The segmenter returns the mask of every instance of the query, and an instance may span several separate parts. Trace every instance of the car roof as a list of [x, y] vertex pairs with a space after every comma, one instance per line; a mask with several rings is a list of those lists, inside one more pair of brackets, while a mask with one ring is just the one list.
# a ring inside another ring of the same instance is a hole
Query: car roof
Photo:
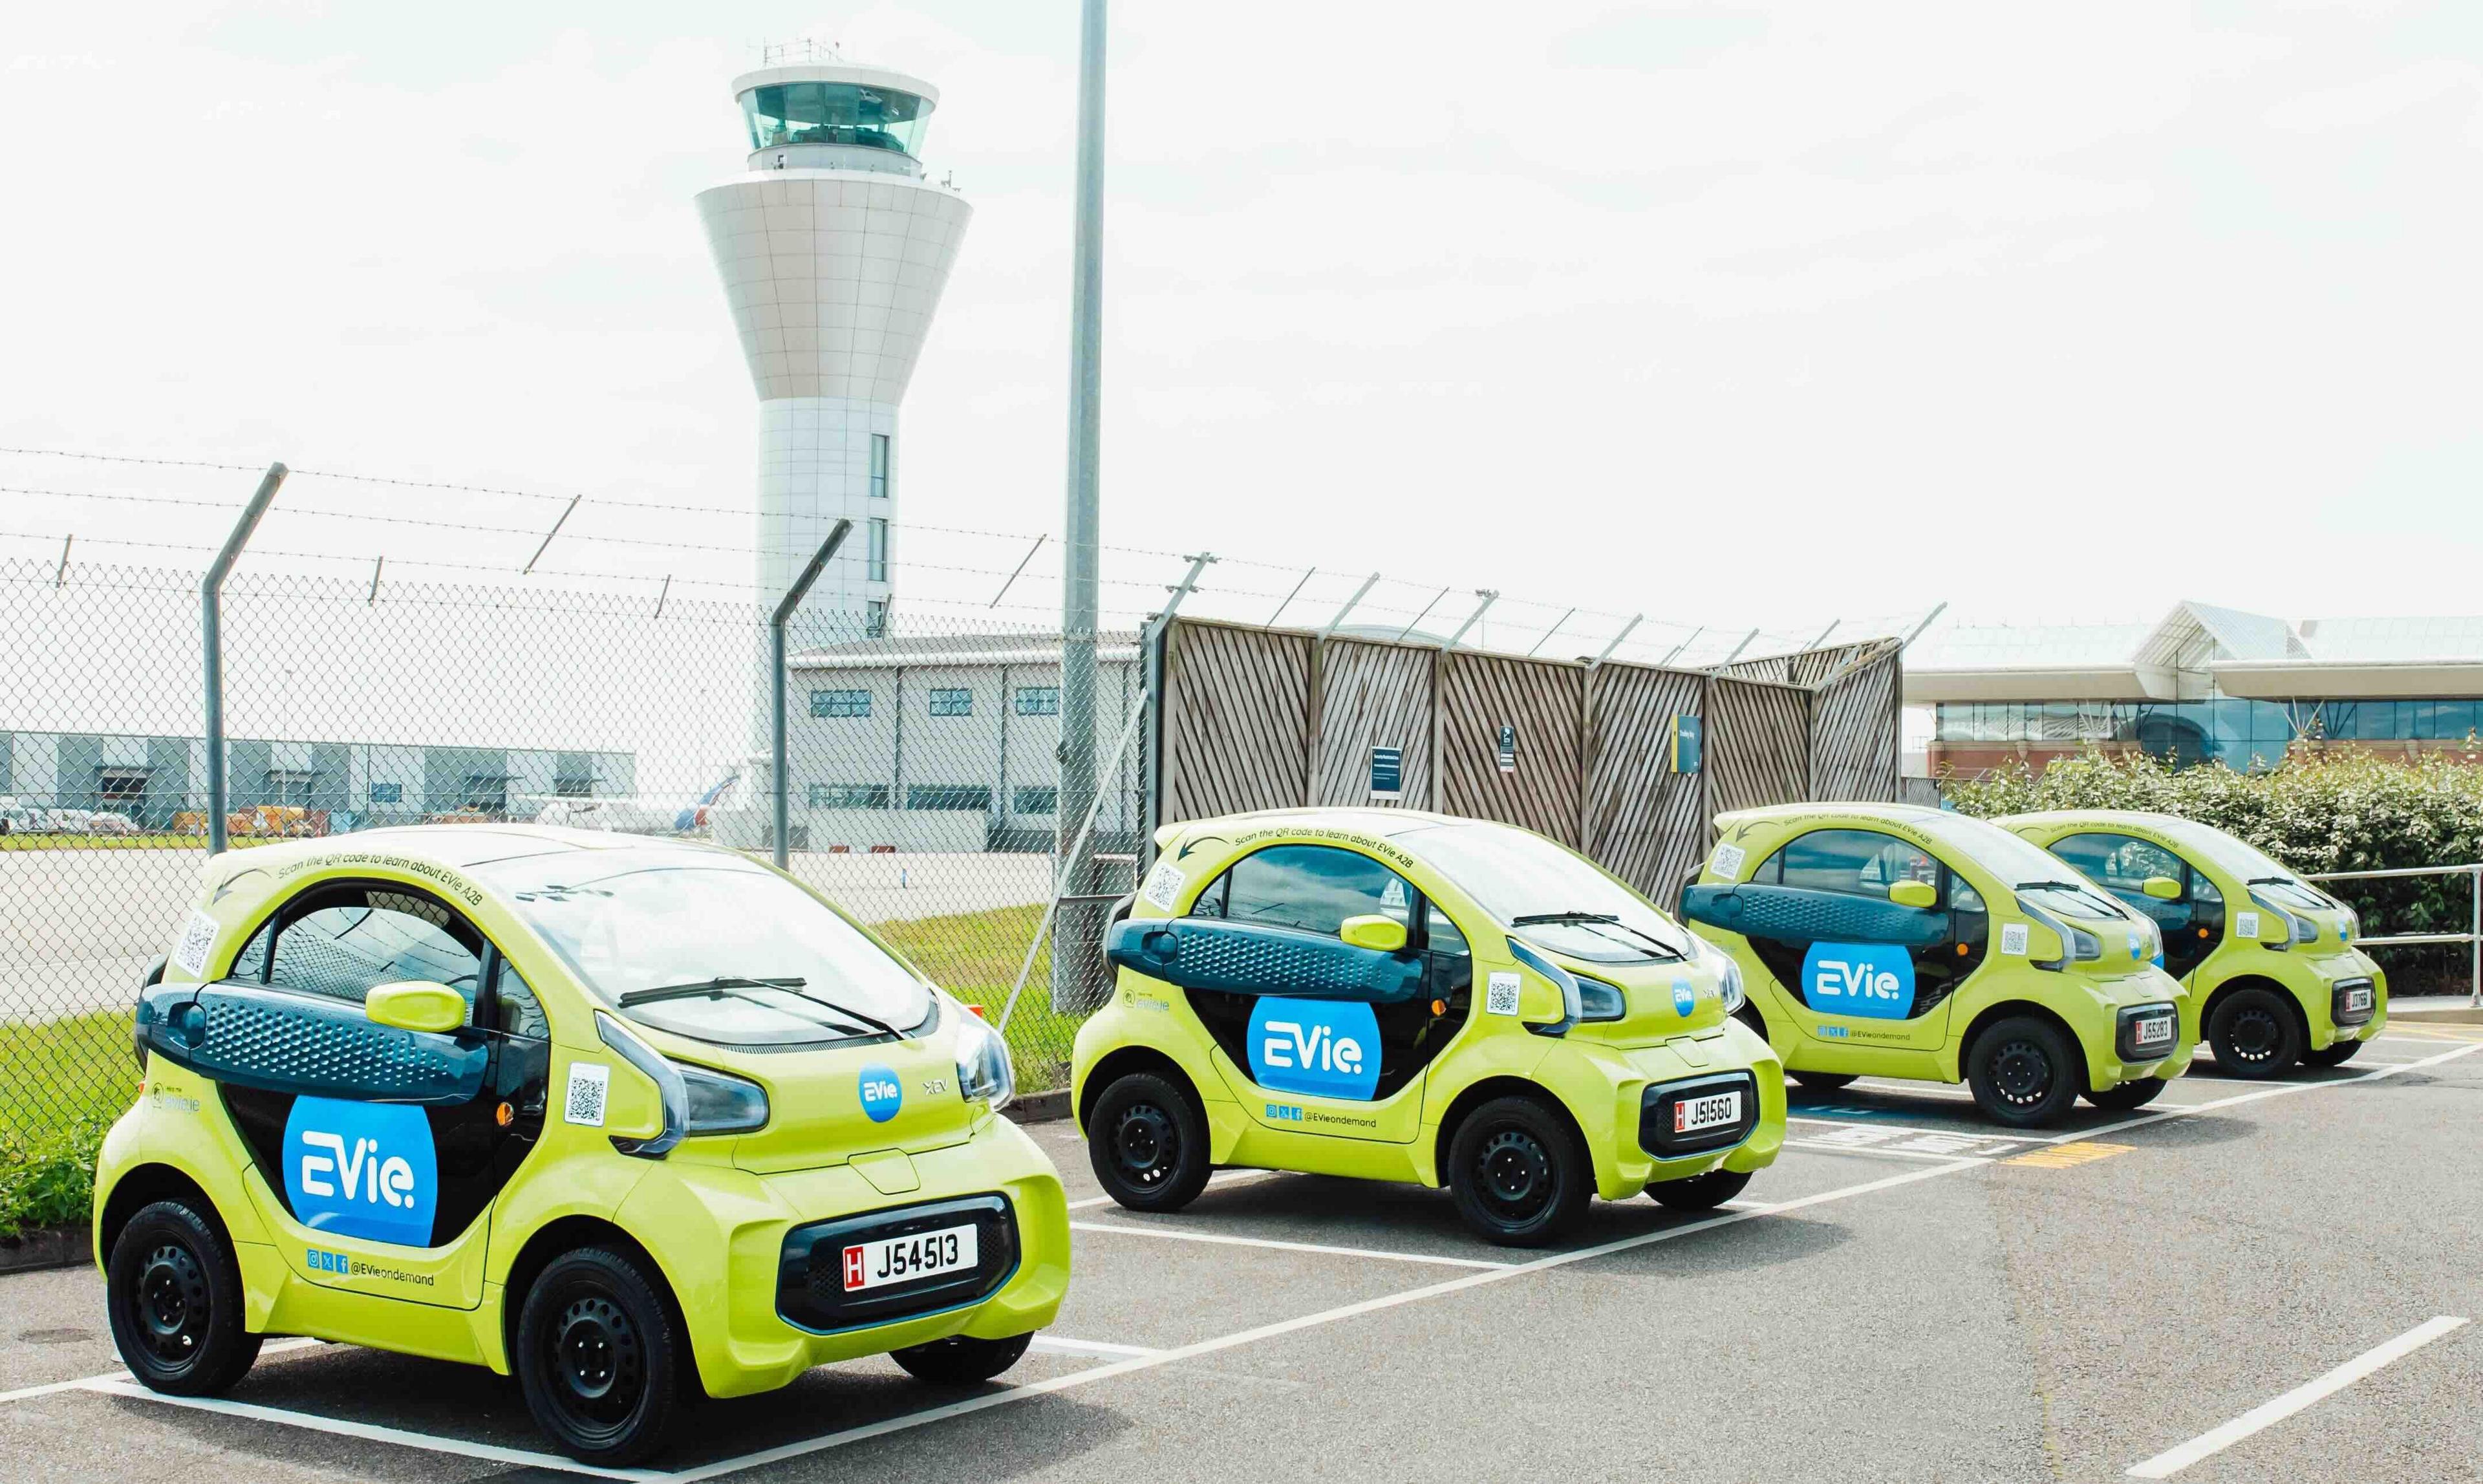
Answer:
[[2179, 816], [2153, 811], [2097, 808], [2030, 811], [1996, 817], [1992, 822], [2007, 828], [2022, 824], [2095, 824], [2141, 827], [2159, 827], [2167, 822], [2178, 820]]
[[1490, 821], [1416, 809], [1365, 807], [1297, 807], [1246, 811], [1181, 822], [1170, 827], [1165, 838], [1177, 837], [1207, 827], [1230, 828], [1244, 824], [1281, 823], [1297, 826], [1304, 830], [1340, 829], [1385, 836], [1420, 827], [1449, 824], [1494, 823]]
[[742, 859], [738, 854], [696, 840], [524, 824], [394, 826], [335, 835], [275, 842], [228, 852], [214, 862], [208, 874], [211, 881], [300, 863], [315, 864], [339, 858], [387, 855], [410, 862], [462, 870], [497, 861], [568, 852], [650, 850], [710, 851]]
[[1959, 817], [1951, 811], [1920, 806], [1879, 802], [1850, 801], [1781, 804], [1726, 812], [1717, 816], [1718, 825], [1801, 821], [1830, 815], [1926, 825]]

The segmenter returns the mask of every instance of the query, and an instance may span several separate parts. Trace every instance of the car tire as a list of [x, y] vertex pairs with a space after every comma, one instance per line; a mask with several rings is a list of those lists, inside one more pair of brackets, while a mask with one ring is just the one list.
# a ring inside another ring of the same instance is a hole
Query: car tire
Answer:
[[661, 1292], [635, 1257], [610, 1248], [587, 1247], [555, 1257], [529, 1286], [521, 1310], [512, 1358], [530, 1413], [561, 1451], [584, 1463], [621, 1468], [644, 1460], [663, 1446], [683, 1389], [681, 1371], [687, 1360]]
[[1752, 1179], [1749, 1172], [1736, 1172], [1718, 1168], [1685, 1179], [1650, 1184], [1646, 1193], [1659, 1204], [1670, 1209], [1689, 1211], [1712, 1210], [1738, 1196]]
[[2301, 1060], [2307, 1065], [2324, 1069], [2339, 1067], [2353, 1059], [2363, 1047], [2363, 1041], [2336, 1041], [2327, 1047], [2304, 1050]]
[[1030, 1333], [996, 1339], [958, 1336], [894, 1351], [891, 1357], [917, 1380], [935, 1386], [959, 1387], [977, 1385], [994, 1379], [1010, 1368], [1027, 1353], [1033, 1337]]
[[2130, 1111], [2151, 1102], [2165, 1090], [2167, 1083], [2162, 1077], [2150, 1077], [2123, 1083], [2101, 1090], [2090, 1089], [2085, 1095], [2088, 1101], [2097, 1108], [2112, 1111]]
[[254, 1365], [264, 1337], [246, 1330], [244, 1290], [231, 1244], [210, 1206], [176, 1197], [152, 1203], [136, 1211], [115, 1239], [107, 1264], [107, 1311], [116, 1347], [133, 1375], [150, 1390], [175, 1395], [212, 1395], [227, 1390]]
[[1205, 1114], [1189, 1092], [1163, 1074], [1142, 1072], [1126, 1074], [1109, 1083], [1096, 1100], [1087, 1128], [1090, 1164], [1104, 1190], [1121, 1206], [1137, 1211], [1175, 1212], [1189, 1204], [1204, 1188], [1212, 1172]]
[[1475, 1108], [1459, 1125], [1450, 1146], [1448, 1182], [1459, 1211], [1472, 1230], [1499, 1246], [1531, 1247], [1553, 1242], [1576, 1228], [1593, 1192], [1592, 1164], [1565, 1121], [1534, 1098], [1515, 1096], [1495, 1099]]
[[2219, 1001], [2208, 1021], [2208, 1037], [2220, 1073], [2242, 1079], [2260, 1079], [2280, 1075], [2302, 1059], [2303, 1039], [2290, 1005], [2276, 993], [2256, 988], [2240, 988]]
[[2029, 1015], [2006, 1018], [1987, 1027], [1967, 1050], [1968, 1081], [1977, 1104], [1993, 1120], [2013, 1127], [2044, 1126], [2066, 1115], [2086, 1088], [2083, 1068], [2069, 1038], [2052, 1022]]
[[1803, 1088], [1823, 1092], [1834, 1091], [1847, 1087], [1857, 1079], [1858, 1074], [1835, 1073], [1799, 1070], [1789, 1073]]

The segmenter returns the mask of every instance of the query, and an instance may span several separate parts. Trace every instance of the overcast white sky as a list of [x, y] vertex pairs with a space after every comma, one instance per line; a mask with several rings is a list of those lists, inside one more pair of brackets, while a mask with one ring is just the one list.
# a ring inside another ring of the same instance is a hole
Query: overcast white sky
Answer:
[[[2182, 596], [2285, 615], [2478, 611], [2483, 306], [2483, 6], [2366, 3], [1485, 5], [1118, 0], [1113, 14], [1104, 484], [1107, 540], [1363, 570], [1720, 623], [1916, 610], [1943, 597], [1978, 621], [2149, 618]], [[811, 36], [933, 79], [945, 93], [924, 154], [977, 208], [907, 407], [906, 519], [1029, 533], [1057, 528], [1061, 496], [1076, 7], [1072, 0], [923, 0], [908, 5], [441, 3], [14, 7], [0, 40], [0, 443], [360, 470], [648, 500], [748, 504], [756, 413], [690, 197], [741, 168], [729, 81], [763, 40]], [[181, 512], [76, 510], [2, 492], [0, 531], [191, 532]], [[746, 530], [669, 524], [736, 577]], [[529, 529], [557, 509], [513, 500], [459, 510]], [[309, 498], [404, 511], [403, 495], [334, 486]], [[0, 478], [26, 487], [72, 476], [19, 459]]]

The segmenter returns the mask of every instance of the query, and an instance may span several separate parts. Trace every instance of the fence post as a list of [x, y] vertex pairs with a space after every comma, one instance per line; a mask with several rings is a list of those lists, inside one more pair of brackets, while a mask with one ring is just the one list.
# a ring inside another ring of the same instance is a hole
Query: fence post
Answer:
[[2470, 922], [2470, 1007], [2483, 1007], [2483, 865], [2476, 865], [2470, 874], [2472, 895]]
[[772, 681], [771, 784], [771, 827], [773, 862], [780, 870], [788, 867], [788, 768], [786, 628], [788, 621], [852, 528], [851, 518], [840, 518], [816, 552], [782, 596], [769, 621]]
[[289, 471], [283, 463], [272, 463], [201, 581], [204, 713], [204, 747], [207, 775], [207, 848], [210, 855], [223, 853], [228, 846], [226, 813], [228, 792], [224, 724], [220, 598], [222, 585]]

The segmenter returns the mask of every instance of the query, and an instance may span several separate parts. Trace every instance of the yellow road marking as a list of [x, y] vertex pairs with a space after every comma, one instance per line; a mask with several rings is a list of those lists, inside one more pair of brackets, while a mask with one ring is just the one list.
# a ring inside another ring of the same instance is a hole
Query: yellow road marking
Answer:
[[2131, 1152], [2135, 1146], [2089, 1141], [2060, 1145], [2007, 1158], [2001, 1163], [2051, 1169], [2075, 1167]]
[[2483, 1027], [2466, 1027], [2453, 1022], [2392, 1022], [2382, 1032], [2382, 1038], [2403, 1037], [2470, 1043], [2483, 1040]]

